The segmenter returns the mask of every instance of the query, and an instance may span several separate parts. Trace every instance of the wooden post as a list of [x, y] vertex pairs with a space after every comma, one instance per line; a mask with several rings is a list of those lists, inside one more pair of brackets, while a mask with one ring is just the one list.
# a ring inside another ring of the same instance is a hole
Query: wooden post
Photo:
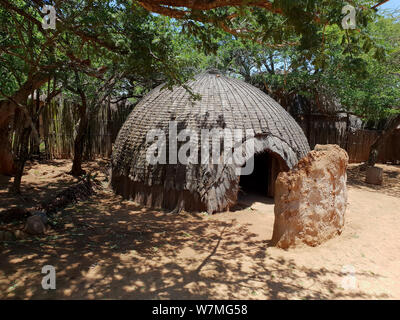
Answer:
[[382, 185], [383, 179], [383, 169], [378, 167], [372, 166], [374, 167], [368, 167], [366, 171], [366, 182], [370, 184], [381, 185]]

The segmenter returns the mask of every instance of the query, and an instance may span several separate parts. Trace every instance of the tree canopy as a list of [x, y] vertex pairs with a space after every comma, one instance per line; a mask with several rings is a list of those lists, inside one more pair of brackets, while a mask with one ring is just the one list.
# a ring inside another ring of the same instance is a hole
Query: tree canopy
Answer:
[[[81, 1], [0, 0], [0, 113], [1, 159], [10, 159], [10, 121], [18, 111], [24, 114], [24, 128], [28, 130], [26, 136], [37, 135], [35, 124], [47, 101], [40, 107], [33, 102], [34, 92], [45, 92], [48, 100], [60, 93], [77, 104], [81, 121], [76, 125], [82, 127], [82, 134], [87, 122], [105, 99], [119, 100], [127, 98], [134, 103], [149, 90], [162, 83], [169, 88], [178, 83], [182, 84], [193, 75], [207, 68], [216, 67], [255, 85], [279, 100], [284, 106], [290, 104], [293, 96], [302, 95], [327, 112], [319, 102], [321, 96], [328, 95], [340, 104], [340, 109], [355, 113], [366, 119], [379, 119], [398, 112], [399, 99], [400, 31], [398, 14], [379, 14], [376, 10], [379, 2], [370, 0], [357, 0], [346, 2], [339, 0], [276, 0], [272, 1], [244, 0], [145, 0], [141, 1], [123, 0]], [[42, 27], [44, 5], [54, 6], [56, 14], [56, 29], [46, 29]], [[342, 10], [348, 3], [356, 9], [356, 23], [354, 28], [346, 29], [342, 24], [345, 15]]]

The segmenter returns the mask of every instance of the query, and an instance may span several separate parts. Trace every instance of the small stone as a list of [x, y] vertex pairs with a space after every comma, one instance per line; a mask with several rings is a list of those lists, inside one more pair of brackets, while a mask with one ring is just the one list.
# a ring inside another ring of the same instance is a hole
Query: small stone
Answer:
[[32, 216], [39, 216], [41, 219], [43, 223], [43, 224], [47, 224], [48, 222], [48, 218], [45, 212], [41, 211], [33, 211], [32, 214]]
[[35, 215], [28, 218], [25, 225], [24, 231], [32, 235], [36, 235], [45, 233], [46, 229], [41, 217], [37, 215]]

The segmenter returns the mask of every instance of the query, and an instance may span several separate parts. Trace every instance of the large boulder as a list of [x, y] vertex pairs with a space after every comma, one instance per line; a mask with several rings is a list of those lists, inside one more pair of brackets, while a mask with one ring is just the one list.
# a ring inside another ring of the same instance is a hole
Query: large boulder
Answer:
[[275, 219], [272, 242], [276, 247], [287, 248], [300, 243], [304, 243], [311, 246], [315, 246], [341, 233], [344, 225], [344, 216], [347, 204], [347, 189], [346, 184], [347, 176], [346, 172], [348, 161], [348, 156], [345, 150], [336, 145], [317, 145], [313, 151], [303, 158], [299, 162], [293, 169], [287, 172], [282, 172], [278, 175], [275, 185]]

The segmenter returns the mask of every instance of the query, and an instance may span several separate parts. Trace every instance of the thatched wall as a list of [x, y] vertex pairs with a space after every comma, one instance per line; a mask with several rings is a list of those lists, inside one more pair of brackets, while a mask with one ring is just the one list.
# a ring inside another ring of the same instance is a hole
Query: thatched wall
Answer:
[[[48, 107], [44, 108], [40, 123], [40, 133], [45, 145], [45, 153], [47, 158], [72, 158], [74, 141], [77, 126], [79, 119], [76, 109], [77, 107], [73, 101], [63, 100], [57, 100]], [[90, 119], [85, 138], [84, 155], [84, 159], [92, 159], [97, 156], [104, 157], [110, 157], [112, 150], [112, 144], [115, 140], [119, 130], [134, 106], [124, 100], [116, 104], [112, 103], [108, 100], [100, 106], [96, 115]]]
[[307, 141], [300, 127], [295, 121], [282, 107], [266, 94], [254, 87], [239, 80], [227, 78], [219, 74], [205, 73], [186, 83], [194, 92], [200, 94], [202, 99], [195, 102], [185, 88], [179, 86], [172, 91], [162, 90], [160, 86], [147, 95], [134, 109], [121, 129], [115, 142], [112, 158], [112, 186], [116, 192], [133, 199], [141, 204], [179, 210], [186, 209], [193, 211], [201, 211], [206, 210], [211, 213], [225, 210], [236, 203], [239, 178], [236, 174], [236, 166], [227, 164], [160, 164], [150, 165], [145, 156], [150, 144], [146, 142], [146, 135], [152, 129], [158, 129], [165, 133], [167, 142], [169, 138], [169, 128], [171, 121], [176, 122], [178, 131], [185, 128], [193, 130], [200, 138], [202, 129], [238, 129], [244, 133], [251, 128], [255, 135], [255, 152], [269, 151], [279, 156], [289, 169], [310, 150]]

